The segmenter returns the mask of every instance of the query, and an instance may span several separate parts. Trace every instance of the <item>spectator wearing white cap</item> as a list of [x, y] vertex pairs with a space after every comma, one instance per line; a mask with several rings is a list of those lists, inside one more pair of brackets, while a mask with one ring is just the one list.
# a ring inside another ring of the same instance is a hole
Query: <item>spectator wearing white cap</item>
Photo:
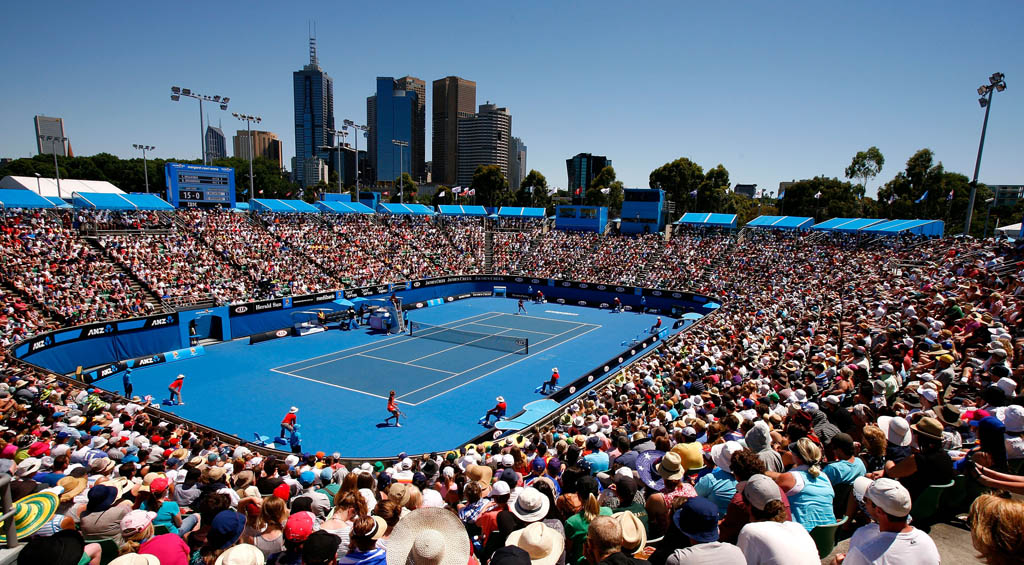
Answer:
[[1017, 405], [1013, 405], [1006, 408], [1003, 414], [1003, 419], [1005, 426], [1005, 439], [1007, 460], [1017, 460], [1024, 459], [1024, 420], [1024, 407]]
[[764, 475], [757, 474], [750, 477], [742, 491], [743, 499], [750, 508], [752, 521], [744, 526], [740, 531], [737, 544], [745, 556], [747, 565], [775, 564], [800, 565], [819, 565], [820, 561], [815, 543], [805, 528], [798, 523], [786, 520], [785, 507], [782, 502], [782, 494], [776, 482]]
[[854, 482], [854, 495], [863, 502], [866, 512], [873, 522], [858, 529], [851, 539], [848, 553], [838, 555], [833, 563], [847, 565], [892, 564], [939, 565], [940, 557], [934, 542], [926, 533], [909, 525], [908, 520], [912, 507], [911, 495], [903, 485], [892, 479], [882, 478], [872, 481], [862, 476]]

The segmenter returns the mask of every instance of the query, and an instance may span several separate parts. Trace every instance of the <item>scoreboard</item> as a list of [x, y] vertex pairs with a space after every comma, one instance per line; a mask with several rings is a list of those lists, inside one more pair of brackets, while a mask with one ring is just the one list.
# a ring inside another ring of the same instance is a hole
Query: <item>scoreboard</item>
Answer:
[[174, 163], [165, 163], [165, 175], [167, 187], [167, 202], [178, 208], [200, 207], [207, 208], [234, 208], [236, 203], [234, 169], [230, 168]]

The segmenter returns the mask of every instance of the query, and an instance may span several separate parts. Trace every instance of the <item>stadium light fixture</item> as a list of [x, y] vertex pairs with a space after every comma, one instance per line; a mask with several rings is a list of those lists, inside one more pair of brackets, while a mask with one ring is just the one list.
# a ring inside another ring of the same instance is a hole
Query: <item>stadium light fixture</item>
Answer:
[[56, 150], [55, 146], [57, 142], [62, 142], [62, 148], [69, 138], [63, 136], [39, 135], [39, 139], [42, 141], [49, 141], [51, 144], [51, 151], [54, 157], [55, 175], [58, 193], [58, 197], [62, 198], [60, 183], [59, 168]]
[[[249, 148], [249, 165], [250, 187], [250, 192], [249, 199], [251, 200], [255, 193], [255, 188], [253, 168], [254, 152], [254, 142], [252, 137], [251, 122], [261, 123], [262, 118], [258, 116], [236, 113], [232, 113], [232, 116], [241, 121], [245, 121], [247, 125], [247, 133]], [[223, 98], [221, 107], [226, 110], [228, 98]]]
[[133, 144], [133, 148], [137, 150], [141, 150], [143, 154], [144, 164], [145, 191], [148, 195], [149, 191], [148, 176], [148, 172], [147, 151], [155, 150], [156, 147], [154, 146], [139, 144]]
[[404, 204], [404, 148], [409, 146], [409, 143], [405, 141], [392, 139], [392, 144], [400, 148], [400, 173], [399, 177], [400, 181], [400, 204]]
[[206, 165], [208, 160], [205, 138], [205, 131], [202, 105], [203, 101], [209, 101], [219, 104], [220, 110], [227, 110], [228, 106], [229, 98], [218, 95], [204, 95], [187, 88], [182, 88], [175, 86], [171, 86], [171, 100], [177, 102], [183, 96], [199, 100], [201, 140], [201, 152], [203, 164]]
[[[974, 204], [977, 191], [977, 185], [986, 133], [988, 120], [994, 92], [1002, 92], [1006, 89], [1005, 76], [1002, 72], [995, 72], [989, 78], [989, 84], [980, 86], [977, 91], [981, 97], [979, 101], [980, 106], [985, 109], [985, 113], [973, 177], [971, 183], [971, 189], [966, 214], [963, 235], [967, 237], [970, 233]], [[986, 232], [987, 230], [987, 217], [986, 219]]]
[[343, 130], [347, 130], [347, 128], [353, 128], [355, 144], [354, 148], [355, 154], [355, 172], [356, 190], [358, 194], [360, 188], [359, 175], [359, 152], [358, 143], [360, 136], [367, 137], [369, 129], [367, 125], [360, 125], [349, 119], [345, 119], [343, 122]]

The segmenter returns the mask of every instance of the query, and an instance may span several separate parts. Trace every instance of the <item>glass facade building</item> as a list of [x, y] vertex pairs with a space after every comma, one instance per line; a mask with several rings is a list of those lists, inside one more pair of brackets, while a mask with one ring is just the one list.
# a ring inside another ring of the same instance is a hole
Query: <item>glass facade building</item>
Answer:
[[[371, 129], [370, 138], [372, 165], [376, 182], [394, 183], [402, 171], [413, 175], [412, 162], [412, 149], [415, 145], [413, 135], [415, 112], [418, 106], [418, 95], [414, 91], [400, 89], [393, 77], [378, 77], [376, 83], [376, 94], [368, 99], [368, 121]], [[409, 146], [401, 147], [394, 144], [395, 140], [405, 142]]]
[[604, 167], [612, 166], [612, 161], [606, 157], [585, 153], [581, 153], [566, 160], [568, 181], [567, 187], [572, 197], [573, 204], [582, 204], [585, 194], [593, 179]]
[[310, 38], [310, 62], [302, 70], [293, 72], [293, 80], [296, 164], [293, 172], [296, 182], [305, 187], [315, 184], [320, 179], [306, 179], [304, 163], [316, 157], [324, 161], [329, 161], [330, 152], [320, 148], [334, 145], [331, 132], [335, 129], [333, 109], [333, 81], [319, 65], [316, 56], [316, 41]]

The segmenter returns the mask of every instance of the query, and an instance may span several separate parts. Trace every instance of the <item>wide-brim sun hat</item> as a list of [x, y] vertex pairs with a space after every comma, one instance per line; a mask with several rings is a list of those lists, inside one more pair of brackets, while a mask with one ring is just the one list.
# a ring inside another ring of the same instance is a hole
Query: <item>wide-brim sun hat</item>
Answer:
[[513, 532], [507, 538], [506, 545], [519, 547], [529, 554], [531, 561], [531, 565], [553, 565], [558, 562], [564, 550], [565, 540], [564, 536], [552, 528], [540, 522], [536, 522]]
[[[54, 492], [39, 492], [23, 497], [14, 503], [14, 519], [17, 538], [22, 539], [29, 537], [49, 522], [53, 518], [59, 503], [59, 497]], [[6, 527], [0, 534], [0, 543], [6, 543], [7, 539]]]
[[716, 466], [725, 471], [731, 473], [731, 459], [733, 454], [744, 449], [741, 443], [734, 441], [729, 441], [724, 443], [714, 445], [711, 449], [710, 453], [712, 460]]
[[902, 447], [910, 445], [912, 441], [911, 429], [909, 423], [904, 419], [899, 417], [881, 416], [878, 419], [878, 426], [885, 434], [888, 442], [894, 445]]
[[644, 550], [646, 546], [647, 540], [646, 528], [637, 516], [632, 511], [624, 511], [612, 514], [619, 524], [622, 531], [623, 544], [622, 545], [624, 549], [628, 548], [631, 554], [635, 554]]
[[471, 547], [469, 538], [464, 525], [457, 516], [447, 509], [433, 508], [420, 508], [403, 517], [397, 524], [388, 540], [386, 556], [387, 565], [465, 565], [471, 559]]
[[656, 470], [661, 477], [666, 480], [678, 480], [682, 478], [686, 470], [682, 464], [680, 454], [671, 450], [663, 456], [661, 460], [656, 466]]
[[525, 487], [519, 494], [516, 499], [515, 503], [510, 506], [509, 510], [522, 521], [529, 523], [536, 522], [546, 517], [550, 507], [550, 500], [536, 489], [532, 487]]

